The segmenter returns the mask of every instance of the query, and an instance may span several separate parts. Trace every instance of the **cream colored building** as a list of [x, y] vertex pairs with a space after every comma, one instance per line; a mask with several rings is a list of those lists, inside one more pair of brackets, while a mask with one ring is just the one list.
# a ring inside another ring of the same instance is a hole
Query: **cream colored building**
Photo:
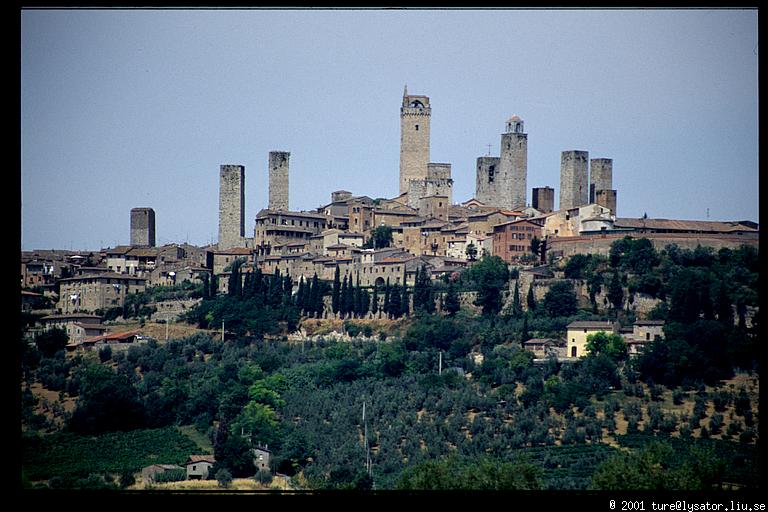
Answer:
[[576, 321], [567, 325], [567, 357], [583, 357], [587, 355], [586, 345], [588, 336], [597, 332], [614, 333], [618, 331], [618, 325], [609, 321]]
[[142, 292], [146, 289], [146, 279], [112, 273], [104, 273], [99, 275], [86, 275], [60, 280], [60, 299], [56, 307], [64, 314], [79, 312], [92, 312], [100, 309], [105, 310], [115, 307], [122, 307], [127, 294]]

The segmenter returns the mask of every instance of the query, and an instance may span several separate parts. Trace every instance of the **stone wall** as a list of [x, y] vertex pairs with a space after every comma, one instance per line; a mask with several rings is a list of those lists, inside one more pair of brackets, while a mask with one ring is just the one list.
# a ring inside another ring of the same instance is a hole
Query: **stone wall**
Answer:
[[490, 204], [508, 209], [526, 206], [527, 182], [527, 134], [521, 133], [504, 133], [501, 137], [501, 147], [499, 167], [499, 176], [494, 187], [496, 202]]
[[596, 203], [596, 192], [602, 190], [612, 190], [612, 159], [604, 158], [595, 158], [590, 160], [589, 181], [590, 186], [589, 191], [589, 203]]

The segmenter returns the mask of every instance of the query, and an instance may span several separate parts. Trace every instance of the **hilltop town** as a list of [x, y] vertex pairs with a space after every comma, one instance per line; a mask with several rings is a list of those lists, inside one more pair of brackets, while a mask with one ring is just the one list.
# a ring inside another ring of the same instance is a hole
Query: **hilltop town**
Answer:
[[[527, 136], [523, 119], [514, 114], [504, 123], [499, 155], [477, 157], [475, 197], [455, 204], [451, 163], [430, 162], [430, 97], [410, 94], [405, 88], [400, 108], [401, 134], [398, 196], [374, 198], [339, 189], [316, 211], [292, 211], [289, 193], [290, 151], [271, 151], [267, 157], [268, 202], [249, 226], [245, 217], [245, 167], [230, 163], [219, 167], [218, 243], [203, 247], [177, 243], [157, 246], [155, 209], [143, 205], [130, 210], [130, 244], [93, 251], [35, 250], [21, 252], [23, 482], [29, 488], [167, 489], [166, 484], [231, 487], [233, 475], [246, 489], [664, 489], [757, 488], [759, 366], [757, 361], [759, 225], [750, 221], [702, 221], [620, 217], [611, 157], [591, 158], [586, 150], [562, 150], [558, 208], [552, 186], [528, 189]], [[640, 459], [655, 470], [643, 474]]]
[[[617, 217], [618, 193], [612, 186], [613, 162], [611, 158], [589, 158], [588, 151], [562, 151], [559, 209], [555, 210], [553, 187], [535, 188], [527, 195], [527, 135], [523, 120], [515, 114], [507, 120], [501, 138], [501, 155], [477, 157], [476, 196], [460, 204], [453, 203], [451, 164], [430, 162], [430, 132], [431, 104], [428, 96], [409, 94], [405, 89], [400, 110], [401, 128], [399, 195], [392, 198], [372, 198], [341, 190], [332, 193], [329, 202], [315, 211], [290, 210], [289, 185], [290, 152], [274, 151], [268, 155], [269, 201], [255, 218], [251, 237], [245, 217], [245, 166], [220, 165], [218, 244], [200, 247], [180, 243], [156, 247], [155, 210], [145, 206], [130, 210], [130, 245], [105, 248], [100, 251], [31, 250], [21, 252], [21, 285], [24, 290], [34, 289], [51, 299], [58, 314], [103, 312], [123, 305], [126, 297], [147, 287], [202, 280], [202, 275], [217, 276], [221, 292], [226, 292], [230, 265], [236, 260], [243, 260], [242, 273], [260, 269], [263, 273], [291, 275], [295, 286], [317, 275], [320, 280], [332, 281], [337, 267], [343, 276], [358, 276], [360, 285], [382, 287], [386, 282], [413, 285], [417, 269], [425, 266], [432, 279], [462, 271], [484, 255], [496, 255], [509, 264], [530, 267], [556, 262], [577, 254], [608, 254], [612, 243], [626, 236], [649, 239], [658, 251], [671, 243], [690, 250], [698, 246], [734, 249], [744, 244], [758, 248], [758, 225], [750, 221], [698, 221]], [[34, 298], [28, 290], [23, 296], [28, 302]]]

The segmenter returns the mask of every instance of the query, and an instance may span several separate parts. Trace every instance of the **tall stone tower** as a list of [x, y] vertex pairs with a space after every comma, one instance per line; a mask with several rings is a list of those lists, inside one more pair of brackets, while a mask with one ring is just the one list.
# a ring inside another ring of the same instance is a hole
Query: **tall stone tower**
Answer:
[[588, 151], [569, 150], [561, 152], [561, 166], [560, 199], [559, 210], [570, 209], [588, 204], [589, 199], [588, 174]]
[[222, 250], [245, 246], [245, 232], [244, 227], [245, 211], [244, 165], [220, 165], [220, 172], [219, 230], [218, 249]]
[[476, 193], [475, 198], [488, 205], [509, 209], [526, 206], [527, 180], [527, 135], [524, 131], [524, 123], [519, 116], [515, 115], [506, 121], [505, 131], [501, 136], [501, 157], [482, 156], [477, 158]]
[[499, 168], [499, 184], [500, 200], [498, 206], [509, 209], [526, 206], [527, 182], [527, 135], [524, 131], [523, 121], [516, 114], [506, 121], [506, 128], [501, 137], [501, 146]]
[[590, 160], [589, 193], [589, 204], [596, 203], [597, 192], [603, 190], [612, 190], [612, 159], [604, 158], [595, 158]]
[[269, 152], [269, 190], [268, 209], [272, 210], [285, 211], [289, 211], [289, 164], [290, 152], [276, 151]]
[[431, 109], [428, 96], [409, 95], [406, 86], [404, 90], [401, 112], [401, 138], [400, 161], [400, 175], [399, 188], [400, 194], [407, 192], [410, 180], [423, 180], [428, 178], [428, 165], [430, 157], [430, 131]]
[[498, 181], [498, 176], [500, 157], [482, 156], [477, 158], [476, 177], [476, 191], [475, 198], [479, 201], [487, 205], [495, 205], [497, 200], [496, 196], [496, 192]]
[[130, 212], [130, 245], [134, 247], [155, 247], [156, 243], [155, 234], [155, 211], [151, 208], [133, 208]]

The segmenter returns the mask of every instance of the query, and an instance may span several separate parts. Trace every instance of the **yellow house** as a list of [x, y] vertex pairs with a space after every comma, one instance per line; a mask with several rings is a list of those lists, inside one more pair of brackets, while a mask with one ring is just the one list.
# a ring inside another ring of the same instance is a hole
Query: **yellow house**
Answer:
[[586, 346], [587, 340], [587, 336], [598, 332], [615, 333], [618, 329], [617, 325], [609, 321], [575, 321], [567, 325], [567, 357], [584, 357], [587, 353]]

